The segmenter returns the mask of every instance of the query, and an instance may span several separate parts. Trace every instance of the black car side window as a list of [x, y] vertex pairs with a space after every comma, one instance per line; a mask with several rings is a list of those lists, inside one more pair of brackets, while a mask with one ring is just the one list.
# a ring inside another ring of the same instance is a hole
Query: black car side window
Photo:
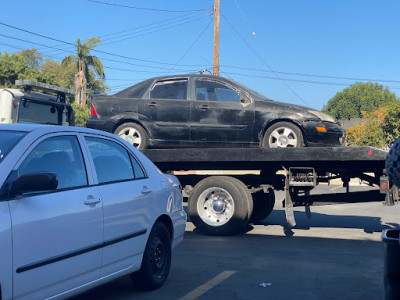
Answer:
[[88, 185], [86, 170], [79, 144], [75, 136], [59, 136], [46, 139], [38, 144], [25, 159], [18, 169], [18, 176], [35, 173], [39, 173], [43, 172], [48, 173], [54, 173], [57, 177], [58, 181], [58, 185], [57, 189], [72, 188]]
[[216, 82], [205, 80], [196, 80], [196, 100], [213, 101], [236, 102], [240, 102], [240, 96], [238, 92], [222, 84]]
[[128, 180], [134, 179], [134, 174], [131, 162], [127, 151], [123, 147], [116, 143], [105, 139], [89, 137], [85, 137], [86, 141], [94, 163], [99, 184]]
[[173, 99], [187, 99], [187, 80], [185, 79], [179, 79], [181, 80], [176, 80], [162, 81], [156, 82], [152, 89], [150, 93], [150, 98]]

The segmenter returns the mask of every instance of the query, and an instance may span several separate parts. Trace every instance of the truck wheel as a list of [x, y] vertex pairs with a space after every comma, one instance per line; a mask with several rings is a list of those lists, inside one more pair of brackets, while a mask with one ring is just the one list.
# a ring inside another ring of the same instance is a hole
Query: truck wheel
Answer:
[[197, 184], [192, 191], [188, 201], [188, 212], [191, 219], [198, 230], [203, 233], [209, 235], [230, 235], [239, 233], [247, 224], [250, 218], [252, 211], [252, 201], [250, 192], [242, 182], [235, 178], [226, 176], [212, 176], [204, 179]]
[[303, 136], [301, 130], [295, 125], [291, 123], [287, 122], [278, 122], [269, 127], [266, 132], [263, 139], [262, 143], [263, 147], [268, 148], [278, 148], [297, 147], [301, 147], [304, 145]]
[[156, 222], [153, 227], [148, 238], [143, 256], [142, 264], [140, 270], [130, 275], [132, 282], [138, 289], [145, 290], [153, 290], [162, 286], [168, 277], [171, 263], [171, 238], [167, 228], [162, 222]]
[[250, 222], [257, 222], [262, 220], [269, 216], [273, 209], [275, 204], [275, 194], [273, 190], [271, 188], [267, 194], [262, 191], [255, 193], [252, 194], [253, 202], [253, 212], [250, 219]]
[[127, 141], [135, 147], [140, 150], [146, 149], [148, 145], [148, 137], [146, 132], [143, 127], [135, 123], [125, 123], [121, 125], [115, 130], [114, 134], [122, 138]]

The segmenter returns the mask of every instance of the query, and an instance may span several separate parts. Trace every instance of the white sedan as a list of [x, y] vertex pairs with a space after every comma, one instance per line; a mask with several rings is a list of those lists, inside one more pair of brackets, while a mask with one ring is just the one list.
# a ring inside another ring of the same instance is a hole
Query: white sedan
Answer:
[[13, 124], [0, 126], [0, 299], [26, 299], [65, 298], [129, 273], [134, 284], [143, 289], [154, 289], [160, 287], [166, 280], [170, 269], [172, 248], [182, 241], [185, 229], [186, 215], [182, 207], [182, 197], [179, 181], [173, 176], [162, 173], [140, 152], [128, 143], [114, 135], [90, 129], [58, 126]]

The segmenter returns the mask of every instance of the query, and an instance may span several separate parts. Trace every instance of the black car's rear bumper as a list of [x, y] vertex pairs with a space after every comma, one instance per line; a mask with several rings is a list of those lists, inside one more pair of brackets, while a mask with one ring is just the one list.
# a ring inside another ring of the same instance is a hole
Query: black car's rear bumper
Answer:
[[91, 117], [87, 120], [86, 125], [86, 127], [94, 129], [101, 130], [112, 133], [115, 126], [115, 122], [112, 122], [108, 120], [99, 119], [95, 117]]

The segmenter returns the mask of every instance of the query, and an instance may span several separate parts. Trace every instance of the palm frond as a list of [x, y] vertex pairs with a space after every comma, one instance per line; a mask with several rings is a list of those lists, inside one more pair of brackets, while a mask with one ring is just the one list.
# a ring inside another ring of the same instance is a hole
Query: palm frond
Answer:
[[64, 68], [77, 61], [77, 57], [76, 57], [72, 55], [70, 56], [68, 56], [63, 59], [61, 63], [61, 66]]
[[96, 73], [103, 79], [105, 79], [105, 76], [103, 64], [101, 62], [96, 56], [87, 56], [87, 65], [93, 67]]

